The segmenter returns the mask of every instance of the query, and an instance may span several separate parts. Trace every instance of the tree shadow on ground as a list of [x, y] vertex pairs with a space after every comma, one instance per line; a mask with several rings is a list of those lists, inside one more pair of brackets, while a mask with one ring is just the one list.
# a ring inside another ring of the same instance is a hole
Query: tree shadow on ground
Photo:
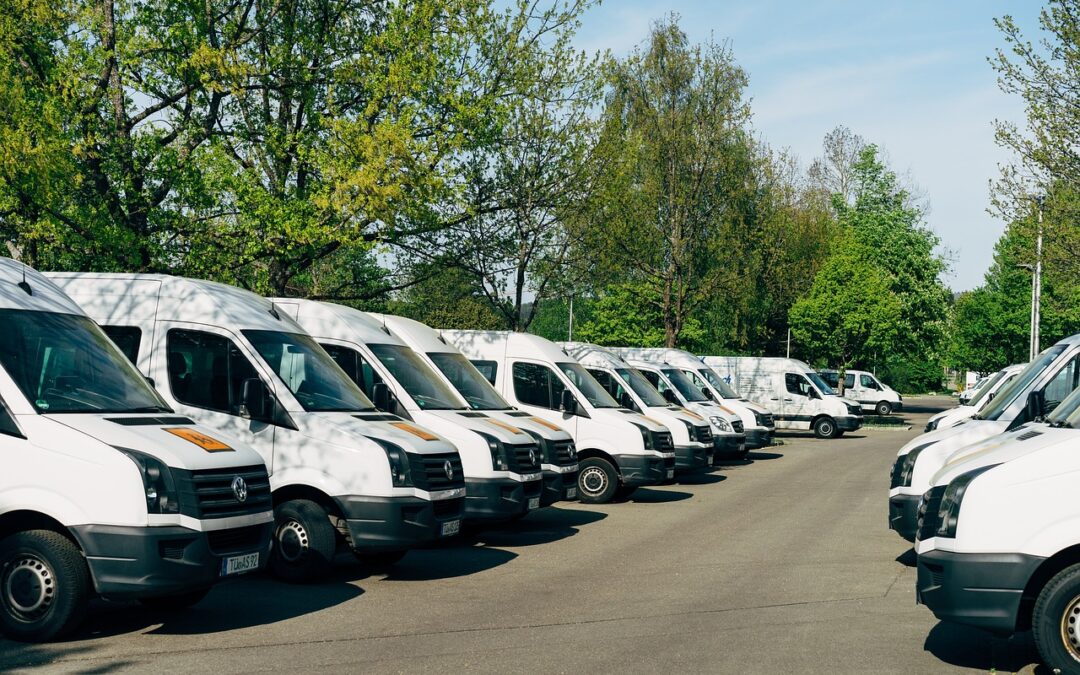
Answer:
[[[1038, 661], [1038, 655], [1028, 633], [1005, 639], [973, 627], [945, 622], [940, 622], [931, 629], [924, 644], [924, 649], [942, 661], [957, 666], [992, 672], [1016, 672]], [[1039, 665], [1034, 672], [1040, 674], [1049, 674], [1049, 670]]]
[[603, 512], [561, 508], [550, 506], [531, 513], [522, 519], [477, 530], [467, 535], [464, 540], [478, 542], [485, 545], [510, 548], [551, 543], [578, 534], [579, 528], [606, 518], [607, 514]]

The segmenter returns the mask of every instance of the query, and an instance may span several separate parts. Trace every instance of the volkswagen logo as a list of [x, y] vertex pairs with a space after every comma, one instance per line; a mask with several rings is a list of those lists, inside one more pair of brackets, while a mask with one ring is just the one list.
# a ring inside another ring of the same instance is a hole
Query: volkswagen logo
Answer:
[[529, 453], [529, 460], [531, 465], [535, 465], [537, 462], [536, 454], [535, 450], [530, 448]]
[[236, 497], [237, 501], [242, 503], [246, 501], [248, 494], [248, 488], [244, 479], [240, 476], [235, 476], [231, 484], [231, 488], [235, 497]]
[[448, 459], [444, 463], [444, 468], [445, 474], [448, 480], [453, 480], [454, 476], [454, 471], [452, 463]]

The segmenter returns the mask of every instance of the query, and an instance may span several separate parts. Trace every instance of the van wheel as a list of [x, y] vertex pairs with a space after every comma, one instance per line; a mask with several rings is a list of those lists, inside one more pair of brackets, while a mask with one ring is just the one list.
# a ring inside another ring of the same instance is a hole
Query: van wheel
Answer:
[[210, 591], [210, 587], [204, 588], [178, 594], [163, 596], [140, 598], [139, 603], [148, 608], [157, 610], [168, 611], [174, 611], [188, 608], [198, 603], [206, 597]]
[[275, 576], [290, 582], [305, 582], [318, 581], [330, 568], [336, 549], [336, 534], [325, 509], [314, 501], [298, 499], [283, 503], [275, 508], [275, 531], [270, 566]]
[[392, 566], [401, 560], [408, 552], [406, 549], [401, 551], [397, 551], [373, 553], [365, 553], [354, 551], [354, 555], [361, 564], [370, 569], [375, 570], [383, 570]]
[[619, 486], [619, 476], [614, 466], [609, 462], [601, 458], [594, 457], [579, 461], [579, 469], [578, 482], [580, 501], [587, 503], [607, 503], [613, 499]]
[[875, 411], [877, 415], [882, 416], [886, 416], [892, 413], [892, 407], [890, 403], [886, 401], [881, 401], [876, 404]]
[[819, 418], [814, 422], [813, 431], [818, 438], [825, 439], [830, 439], [836, 437], [837, 433], [837, 427], [835, 421], [830, 417], [824, 416]]
[[1080, 673], [1080, 565], [1073, 565], [1059, 573], [1048, 582], [1039, 595], [1034, 608], [1032, 624], [1034, 640], [1041, 658], [1051, 671], [1073, 675]]
[[90, 575], [84, 558], [74, 543], [59, 533], [47, 530], [32, 530], [14, 534], [0, 542], [0, 627], [8, 636], [21, 641], [42, 642], [61, 637], [73, 630], [82, 621], [91, 591]]

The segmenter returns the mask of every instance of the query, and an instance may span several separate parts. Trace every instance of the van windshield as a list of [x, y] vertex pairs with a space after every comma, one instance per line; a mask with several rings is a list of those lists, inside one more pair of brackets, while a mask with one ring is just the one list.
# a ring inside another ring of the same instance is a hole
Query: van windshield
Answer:
[[468, 359], [459, 353], [441, 352], [430, 352], [426, 354], [435, 365], [446, 377], [454, 387], [469, 404], [471, 408], [479, 410], [507, 410], [512, 408]]
[[724, 399], [739, 399], [739, 394], [713, 370], [707, 366], [696, 370]]
[[1080, 422], [1080, 388], [1077, 388], [1070, 394], [1046, 417], [1046, 421], [1052, 426], [1065, 426], [1077, 428], [1077, 423]]
[[3, 308], [0, 312], [0, 321], [5, 327], [0, 334], [0, 362], [26, 398], [39, 413], [109, 413], [172, 412], [140, 373], [96, 324], [85, 316]]
[[709, 400], [701, 391], [681, 370], [670, 368], [660, 370], [687, 402], [704, 402]]
[[275, 372], [304, 409], [308, 412], [352, 412], [374, 410], [374, 405], [348, 376], [310, 336], [277, 331], [257, 330], [244, 330], [243, 333], [270, 368]]
[[617, 368], [616, 372], [623, 381], [627, 383], [630, 387], [643, 401], [647, 407], [666, 407], [670, 405], [651, 383], [637, 369]]
[[969, 401], [967, 405], [977, 407], [981, 405], [983, 400], [989, 395], [991, 391], [1000, 380], [1006, 376], [1005, 371], [999, 371], [990, 377], [985, 384], [979, 391], [977, 395]]
[[594, 408], [617, 408], [621, 407], [600, 383], [578, 363], [561, 362], [556, 364], [559, 368], [589, 402]]
[[1002, 413], [1011, 406], [1048, 367], [1066, 350], [1067, 346], [1062, 343], [1049, 348], [1044, 351], [1025, 367], [1018, 377], [1011, 383], [999, 390], [994, 398], [984, 409], [974, 416], [975, 419], [997, 420]]
[[804, 374], [820, 390], [823, 395], [836, 395], [836, 393], [817, 373], [812, 371]]
[[406, 346], [382, 343], [367, 344], [373, 354], [384, 366], [413, 399], [418, 407], [423, 410], [466, 410], [457, 394], [439, 378], [415, 351]]

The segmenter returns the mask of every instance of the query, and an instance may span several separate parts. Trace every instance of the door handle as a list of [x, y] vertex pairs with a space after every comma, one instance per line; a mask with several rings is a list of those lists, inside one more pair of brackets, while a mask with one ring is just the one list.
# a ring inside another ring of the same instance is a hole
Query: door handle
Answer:
[[791, 402], [794, 400], [790, 398], [784, 398], [783, 401], [786, 402]]
[[777, 397], [772, 397], [768, 400], [776, 401], [781, 400]]

